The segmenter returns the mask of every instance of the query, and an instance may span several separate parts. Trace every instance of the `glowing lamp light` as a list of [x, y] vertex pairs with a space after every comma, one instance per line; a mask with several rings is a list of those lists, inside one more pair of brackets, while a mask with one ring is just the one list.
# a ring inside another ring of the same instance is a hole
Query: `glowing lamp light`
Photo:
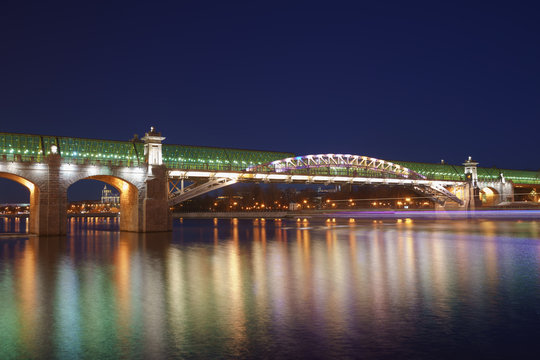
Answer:
[[57, 145], [53, 144], [54, 145], [51, 145], [50, 149], [52, 154], [56, 154], [58, 153], [58, 149]]

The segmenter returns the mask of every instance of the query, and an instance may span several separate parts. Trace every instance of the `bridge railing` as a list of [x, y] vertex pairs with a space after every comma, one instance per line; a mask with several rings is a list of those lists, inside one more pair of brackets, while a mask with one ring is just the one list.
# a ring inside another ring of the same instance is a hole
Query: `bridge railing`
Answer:
[[85, 165], [109, 166], [128, 167], [138, 167], [144, 165], [143, 163], [139, 164], [138, 161], [126, 160], [119, 159], [99, 160], [92, 159], [86, 158], [62, 158], [62, 163], [68, 164]]
[[19, 162], [43, 162], [43, 156], [38, 155], [34, 155], [12, 154], [3, 154], [1, 155], [0, 156], [0, 161]]
[[245, 170], [245, 165], [232, 164], [228, 163], [212, 163], [190, 162], [181, 162], [167, 161], [163, 163], [169, 168], [167, 169], [184, 170], [193, 170], [216, 171], [228, 171], [241, 172]]
[[427, 174], [423, 174], [426, 178], [428, 180], [434, 180], [455, 181], [465, 181], [465, 174], [461, 175], [453, 174], [449, 175], [445, 174], [433, 174], [429, 173]]
[[[375, 169], [371, 167], [359, 167], [355, 166], [343, 167], [325, 167], [321, 166], [313, 167], [296, 168], [292, 169], [278, 168], [272, 165], [267, 166], [263, 166], [251, 169], [247, 172], [268, 173], [277, 173], [293, 175], [303, 175], [314, 176], [318, 175], [325, 176], [365, 177], [368, 178], [391, 178], [402, 179], [407, 177], [400, 174], [394, 173], [390, 171], [386, 171], [379, 169]], [[416, 178], [412, 173], [409, 178], [413, 179]]]
[[[256, 168], [256, 173], [277, 173], [293, 175], [326, 176], [366, 177], [371, 178], [403, 178], [403, 177], [393, 173], [377, 171], [369, 168], [357, 168], [351, 167], [347, 168], [331, 167], [315, 167], [296, 169], [292, 169], [284, 171], [283, 169], [277, 169], [271, 166], [265, 166]], [[196, 171], [227, 171], [247, 173], [253, 173], [253, 171], [248, 170], [243, 166], [232, 164], [218, 164], [194, 162], [175, 162], [167, 161], [165, 164], [169, 170]], [[428, 179], [433, 180], [446, 180], [461, 181], [465, 178], [457, 178], [453, 176], [443, 177], [430, 176]]]
[[[61, 157], [61, 162], [65, 164], [90, 165], [114, 166], [127, 167], [138, 167], [144, 165], [143, 163], [139, 164], [137, 161], [116, 159], [104, 160], [98, 160], [87, 158]], [[15, 162], [43, 163], [46, 161], [45, 157], [40, 155], [36, 156], [36, 155], [8, 154], [2, 154], [0, 157], [0, 161]]]

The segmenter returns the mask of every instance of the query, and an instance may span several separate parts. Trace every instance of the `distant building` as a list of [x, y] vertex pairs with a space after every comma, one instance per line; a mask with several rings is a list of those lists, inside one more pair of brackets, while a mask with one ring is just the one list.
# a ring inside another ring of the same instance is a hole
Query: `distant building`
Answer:
[[319, 186], [317, 190], [317, 193], [336, 193], [340, 191], [341, 191], [341, 185], [337, 185], [332, 189], [323, 189], [323, 188]]
[[102, 191], [101, 202], [103, 204], [119, 204], [120, 202], [120, 198], [119, 194], [113, 193], [112, 190], [108, 189], [106, 185], [105, 185]]
[[29, 204], [13, 204], [8, 203], [4, 204], [0, 204], [0, 214], [14, 215], [25, 214], [29, 214]]
[[299, 210], [299, 204], [294, 202], [290, 202], [292, 203], [289, 203], [289, 210], [291, 211], [295, 211]]

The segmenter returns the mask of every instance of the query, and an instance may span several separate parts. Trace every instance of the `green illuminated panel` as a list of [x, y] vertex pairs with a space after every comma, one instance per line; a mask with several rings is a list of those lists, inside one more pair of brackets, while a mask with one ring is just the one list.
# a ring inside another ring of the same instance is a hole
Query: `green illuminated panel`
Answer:
[[0, 133], [0, 155], [4, 155], [8, 156], [13, 155], [30, 156], [34, 156], [36, 157], [41, 154], [40, 147], [40, 136], [26, 135], [13, 134], [5, 133]]
[[504, 170], [499, 170], [504, 173], [505, 178], [512, 181], [516, 184], [540, 184], [540, 172], [527, 171], [517, 170], [512, 170], [506, 169]]
[[188, 169], [225, 170], [240, 171], [245, 169], [250, 166], [262, 164], [292, 156], [294, 154], [281, 152], [271, 152], [233, 149], [176, 145], [170, 145], [164, 144], [162, 150], [163, 161], [166, 166], [171, 169]]
[[[49, 155], [51, 150], [51, 145], [57, 145], [60, 155], [65, 159], [79, 162], [99, 160], [102, 161], [111, 161], [117, 163], [121, 161], [126, 165], [132, 162], [136, 162], [137, 157], [135, 156], [134, 145], [130, 142], [100, 140], [77, 138], [47, 136], [18, 134], [0, 133], [0, 156], [4, 155], [12, 160], [15, 155], [19, 155], [22, 159], [27, 160], [41, 161], [44, 155]], [[142, 155], [142, 143], [139, 147]]]
[[[99, 161], [132, 166], [136, 166], [144, 162], [144, 146], [142, 142], [118, 141], [90, 139], [7, 133], [0, 133], [0, 159], [14, 160], [18, 157], [24, 160], [42, 161], [44, 155], [50, 154], [51, 145], [57, 145], [61, 156], [68, 161], [78, 163]], [[169, 169], [192, 169], [241, 171], [251, 166], [263, 164], [293, 156], [292, 153], [245, 150], [235, 149], [163, 144], [163, 162]], [[464, 180], [464, 167], [445, 164], [434, 164], [398, 161], [393, 161], [425, 176], [429, 179], [440, 180], [451, 180], [460, 181]], [[497, 181], [501, 171], [507, 180], [511, 180], [516, 184], [540, 184], [540, 172], [478, 167], [479, 181]], [[347, 169], [315, 170], [316, 173], [342, 175], [351, 176]]]
[[[435, 164], [395, 161], [392, 162], [399, 164], [417, 172], [425, 176], [429, 179], [440, 180], [464, 180], [464, 166], [460, 166], [445, 164]], [[478, 177], [480, 181], [498, 181], [500, 178], [500, 173], [503, 173], [506, 180], [510, 180], [516, 184], [540, 184], [540, 172], [517, 170], [477, 167]]]
[[[45, 155], [50, 154], [51, 145], [57, 145], [61, 157], [71, 162], [99, 161], [127, 165], [137, 165], [144, 162], [144, 144], [140, 142], [101, 140], [80, 138], [62, 137], [6, 133], [0, 133], [0, 156], [5, 155], [6, 160], [14, 160], [17, 155], [24, 160], [42, 161], [43, 155], [43, 150]], [[241, 171], [248, 167], [292, 156], [294, 154], [282, 152], [272, 152], [206, 147], [163, 144], [163, 162], [170, 169], [196, 169]]]

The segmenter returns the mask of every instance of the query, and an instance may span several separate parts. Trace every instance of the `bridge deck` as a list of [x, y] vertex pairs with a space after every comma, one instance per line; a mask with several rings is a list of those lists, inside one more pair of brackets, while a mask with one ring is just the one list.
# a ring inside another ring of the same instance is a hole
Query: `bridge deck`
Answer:
[[[45, 155], [49, 155], [52, 144], [57, 145], [62, 158], [72, 162], [99, 161], [132, 166], [143, 164], [143, 142], [104, 140], [81, 138], [9, 133], [0, 133], [0, 158], [13, 161], [17, 156], [24, 160], [41, 161]], [[251, 166], [258, 165], [293, 156], [293, 153], [210, 147], [163, 144], [163, 161], [168, 168], [177, 170], [236, 171], [241, 171]], [[464, 167], [455, 165], [394, 161], [396, 163], [424, 175], [429, 179], [436, 180], [463, 181], [464, 177]], [[479, 181], [497, 181], [501, 171], [507, 179], [517, 184], [540, 185], [540, 172], [520, 170], [489, 168], [478, 167]]]

